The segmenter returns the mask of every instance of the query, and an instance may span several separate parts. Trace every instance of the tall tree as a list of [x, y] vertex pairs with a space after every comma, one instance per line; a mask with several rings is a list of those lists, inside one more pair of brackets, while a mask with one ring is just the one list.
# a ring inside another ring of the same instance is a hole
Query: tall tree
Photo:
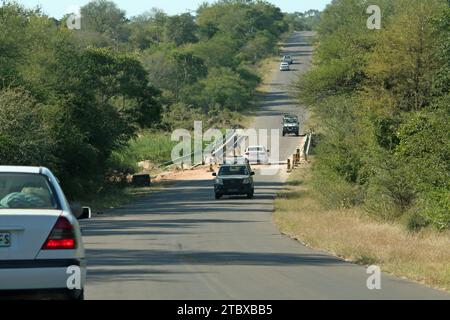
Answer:
[[118, 8], [114, 2], [106, 0], [95, 0], [90, 2], [81, 8], [82, 24], [82, 30], [90, 32], [94, 32], [107, 35], [111, 39], [118, 45], [119, 42], [127, 40], [128, 34], [125, 25], [127, 21], [125, 11]]
[[[384, 99], [376, 99], [383, 102], [383, 108], [390, 108], [389, 112], [419, 110], [429, 105], [436, 72], [442, 62], [435, 59], [434, 54], [439, 39], [435, 35], [433, 22], [429, 17], [437, 17], [446, 7], [446, 3], [440, 0], [433, 0], [425, 2], [417, 0], [400, 0], [395, 2], [395, 18], [384, 22], [389, 25], [380, 35], [373, 53], [369, 58], [368, 73], [371, 81], [370, 88], [376, 89], [373, 95], [379, 97], [389, 95]], [[386, 101], [391, 101], [390, 106]]]
[[197, 41], [196, 33], [197, 29], [197, 25], [195, 24], [194, 17], [189, 12], [184, 14], [178, 15], [168, 18], [165, 28], [165, 36], [168, 41], [172, 41], [178, 46], [188, 43], [192, 43]]
[[129, 40], [134, 47], [139, 49], [144, 50], [148, 48], [153, 44], [159, 44], [163, 41], [164, 33], [164, 28], [168, 19], [167, 15], [162, 11], [158, 9], [154, 8], [152, 10], [136, 17], [132, 18], [130, 23], [128, 27], [130, 34]]

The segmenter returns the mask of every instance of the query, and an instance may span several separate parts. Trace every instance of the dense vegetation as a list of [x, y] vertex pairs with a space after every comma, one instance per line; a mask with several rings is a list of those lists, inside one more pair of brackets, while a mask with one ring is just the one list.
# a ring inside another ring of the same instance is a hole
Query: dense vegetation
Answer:
[[285, 19], [289, 26], [290, 30], [294, 30], [311, 31], [316, 30], [320, 22], [321, 11], [315, 10], [309, 10], [305, 12], [301, 12], [287, 13]]
[[315, 168], [315, 182], [323, 197], [324, 203], [332, 207], [349, 207], [361, 204], [375, 217], [389, 221], [404, 221], [412, 231], [430, 225], [443, 229], [450, 227], [450, 43], [450, 11], [448, 2], [444, 0], [382, 0], [376, 1], [382, 10], [382, 30], [367, 30], [365, 9], [374, 1], [346, 0], [334, 0], [321, 15], [321, 21], [318, 27], [318, 45], [313, 68], [306, 77], [300, 80], [298, 85], [303, 101], [310, 105], [321, 126], [321, 133]]
[[255, 64], [263, 58], [276, 53], [279, 36], [293, 25], [280, 9], [264, 1], [226, 0], [200, 6], [195, 15], [188, 13], [170, 16], [155, 8], [142, 15], [128, 19], [125, 12], [108, 0], [94, 0], [81, 8], [81, 30], [68, 30], [65, 18], [60, 21], [45, 15], [39, 9], [29, 10], [14, 2], [3, 1], [0, 7], [0, 164], [48, 166], [58, 175], [71, 198], [97, 192], [110, 175], [118, 171], [127, 172], [133, 170], [137, 161], [146, 160], [157, 162], [167, 160], [171, 147], [169, 131], [177, 128], [191, 129], [194, 120], [204, 120], [207, 125], [222, 126], [236, 124], [241, 113], [249, 108], [260, 80], [254, 70]]
[[4, 4], [0, 9], [0, 124], [0, 156], [2, 164], [27, 165], [44, 165], [53, 169], [71, 194], [90, 192], [108, 171], [108, 161], [112, 151], [126, 145], [140, 127], [152, 126], [158, 121], [160, 112], [159, 91], [150, 85], [147, 73], [135, 55], [122, 52], [82, 45], [69, 30], [57, 26], [54, 21], [35, 11], [26, 10], [16, 4]]

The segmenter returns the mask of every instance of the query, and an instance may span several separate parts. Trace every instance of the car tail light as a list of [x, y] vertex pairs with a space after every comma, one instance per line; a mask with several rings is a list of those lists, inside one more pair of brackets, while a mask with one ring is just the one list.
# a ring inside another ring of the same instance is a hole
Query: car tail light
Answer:
[[75, 235], [74, 228], [67, 218], [60, 216], [54, 226], [42, 248], [42, 250], [69, 250], [76, 249], [76, 240]]
[[245, 152], [245, 154], [247, 157], [250, 153], [249, 152]]

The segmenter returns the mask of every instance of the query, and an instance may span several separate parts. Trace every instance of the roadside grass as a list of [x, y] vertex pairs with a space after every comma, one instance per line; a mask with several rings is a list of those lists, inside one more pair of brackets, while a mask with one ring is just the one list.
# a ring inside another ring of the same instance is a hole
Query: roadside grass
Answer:
[[279, 56], [274, 54], [262, 60], [258, 65], [256, 72], [261, 79], [261, 83], [256, 89], [258, 96], [269, 92], [272, 79], [274, 75], [274, 71], [276, 71], [281, 59]]
[[149, 131], [143, 131], [139, 136], [139, 137], [131, 141], [127, 149], [128, 153], [136, 162], [143, 161], [150, 161], [154, 163], [162, 163], [171, 160], [171, 152], [176, 143], [171, 141], [171, 137], [170, 133]]
[[291, 174], [285, 190], [279, 194], [275, 203], [275, 212], [274, 219], [281, 232], [313, 248], [327, 251], [334, 255], [361, 265], [379, 265], [383, 271], [440, 289], [450, 291], [450, 232], [439, 232], [433, 229], [426, 229], [417, 233], [410, 233], [402, 224], [389, 223], [377, 221], [367, 215], [362, 208], [331, 210], [322, 207], [313, 191], [312, 184], [311, 164], [305, 164]]
[[[130, 141], [128, 145], [112, 153], [110, 167], [115, 169], [118, 173], [133, 173], [142, 172], [154, 174], [158, 174], [160, 170], [157, 166], [170, 161], [171, 157], [171, 152], [176, 143], [171, 141], [171, 135], [168, 133], [157, 131], [144, 131], [136, 138]], [[139, 167], [138, 162], [145, 162], [144, 167]]]
[[254, 118], [257, 114], [264, 99], [265, 94], [269, 92], [270, 85], [274, 72], [277, 61], [279, 61], [276, 55], [272, 55], [265, 58], [260, 61], [252, 67], [254, 73], [260, 77], [261, 81], [255, 91], [255, 95], [253, 103], [250, 105], [242, 112], [238, 122], [239, 126], [243, 128], [249, 128], [253, 124]]
[[[259, 62], [256, 69], [256, 74], [261, 78], [261, 82], [259, 86], [258, 86], [256, 90], [259, 96], [269, 92], [271, 83], [275, 72], [277, 71], [282, 58], [281, 54], [283, 45], [284, 45], [288, 37], [290, 36], [291, 32], [286, 32], [280, 36], [280, 38], [277, 44], [277, 53], [269, 56]], [[271, 72], [267, 72], [268, 69]]]

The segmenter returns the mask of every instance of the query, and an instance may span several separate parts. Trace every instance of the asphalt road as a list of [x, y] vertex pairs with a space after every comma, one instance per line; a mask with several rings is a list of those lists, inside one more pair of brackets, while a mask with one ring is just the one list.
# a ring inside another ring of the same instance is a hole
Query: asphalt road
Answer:
[[[366, 284], [368, 276], [365, 268], [342, 261], [327, 254], [315, 251], [281, 235], [272, 221], [273, 201], [275, 194], [282, 189], [286, 174], [268, 175], [257, 174], [256, 179], [257, 188], [255, 199], [227, 198], [215, 201], [211, 180], [182, 182], [162, 192], [156, 193], [131, 205], [108, 212], [102, 217], [83, 223], [83, 234], [88, 257], [88, 279], [86, 291], [86, 299], [329, 299], [449, 299], [447, 294], [383, 274], [381, 290], [368, 290]], [[311, 58], [312, 49], [305, 41], [310, 33], [295, 33], [288, 40], [285, 48], [297, 61], [291, 72], [276, 72], [272, 80], [271, 88], [255, 121], [254, 128], [279, 128], [282, 114], [286, 112], [296, 112], [302, 117], [304, 113], [289, 96], [289, 84], [308, 68]], [[301, 138], [286, 137], [281, 139], [280, 160], [286, 159], [295, 149]]]

